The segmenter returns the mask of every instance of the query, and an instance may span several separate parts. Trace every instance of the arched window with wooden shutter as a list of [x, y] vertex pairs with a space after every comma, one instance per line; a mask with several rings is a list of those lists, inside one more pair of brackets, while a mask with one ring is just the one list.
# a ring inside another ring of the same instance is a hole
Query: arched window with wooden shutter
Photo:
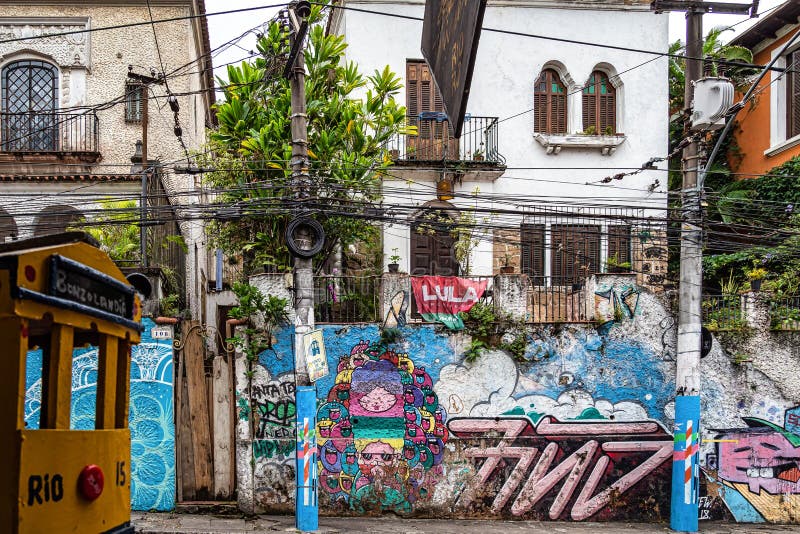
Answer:
[[601, 71], [593, 71], [582, 91], [582, 105], [583, 125], [585, 133], [603, 134], [607, 135], [617, 133], [616, 122], [616, 92], [607, 75]]
[[535, 83], [534, 92], [534, 132], [541, 133], [557, 134], [567, 132], [567, 94], [566, 87], [557, 72], [553, 69], [544, 69]]

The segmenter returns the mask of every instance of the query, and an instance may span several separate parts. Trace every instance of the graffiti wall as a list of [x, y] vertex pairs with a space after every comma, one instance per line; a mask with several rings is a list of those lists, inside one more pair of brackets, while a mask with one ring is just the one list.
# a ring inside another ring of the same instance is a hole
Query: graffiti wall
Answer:
[[[674, 394], [676, 324], [660, 299], [622, 276], [605, 278], [588, 292], [597, 324], [527, 326], [525, 354], [515, 357], [501, 349], [487, 349], [471, 364], [463, 358], [471, 340], [465, 332], [454, 333], [440, 325], [406, 323], [400, 297], [393, 309], [397, 336], [383, 336], [379, 325], [322, 325], [331, 374], [317, 382], [317, 432], [320, 510], [329, 514], [394, 512], [406, 515], [445, 517], [501, 517], [541, 520], [607, 521], [668, 521], [673, 458]], [[716, 341], [703, 364], [700, 519], [735, 519], [741, 521], [797, 522], [800, 476], [800, 407], [761, 371], [736, 364]], [[290, 510], [294, 492], [294, 431], [292, 422], [293, 362], [290, 330], [278, 334], [276, 345], [246, 369], [237, 359], [237, 393], [240, 407], [239, 474], [250, 476], [252, 512]], [[240, 487], [240, 499], [249, 497]]]
[[[133, 510], [172, 510], [175, 505], [175, 433], [173, 403], [173, 386], [174, 382], [172, 340], [153, 339], [149, 333], [155, 324], [145, 317], [141, 343], [132, 349], [130, 414], [129, 421], [131, 436], [131, 496]], [[93, 429], [95, 424], [98, 358], [97, 348], [75, 349], [73, 356], [71, 429]], [[38, 428], [41, 399], [42, 350], [28, 352], [26, 374], [25, 422], [28, 428]]]
[[714, 445], [705, 448], [703, 474], [707, 481], [706, 506], [701, 511], [700, 519], [714, 519], [716, 514], [712, 507], [715, 500], [721, 501], [738, 522], [756, 522], [795, 523], [800, 522], [800, 405], [785, 411], [783, 425], [754, 417], [741, 417], [744, 427], [717, 431], [709, 442]]

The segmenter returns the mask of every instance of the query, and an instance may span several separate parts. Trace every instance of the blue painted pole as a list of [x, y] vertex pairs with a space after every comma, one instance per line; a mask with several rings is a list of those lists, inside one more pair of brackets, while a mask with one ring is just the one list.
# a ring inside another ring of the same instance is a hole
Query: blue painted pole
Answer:
[[215, 277], [216, 275], [215, 288], [216, 291], [221, 291], [223, 287], [223, 253], [222, 249], [217, 249], [216, 252]]
[[316, 531], [318, 527], [317, 476], [316, 424], [316, 386], [298, 386], [296, 392], [296, 528], [302, 532]]
[[675, 403], [675, 422], [671, 502], [670, 525], [672, 530], [683, 532], [698, 532], [699, 470], [698, 458], [699, 446], [699, 440], [700, 398], [697, 394], [692, 396], [676, 396]]

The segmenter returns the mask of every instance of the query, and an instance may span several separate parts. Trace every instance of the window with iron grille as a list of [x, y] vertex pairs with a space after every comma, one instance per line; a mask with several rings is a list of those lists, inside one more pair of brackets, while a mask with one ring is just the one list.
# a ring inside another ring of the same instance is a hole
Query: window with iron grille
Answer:
[[529, 279], [536, 285], [543, 285], [545, 273], [545, 224], [523, 224], [521, 227], [521, 272], [528, 275]]
[[787, 91], [786, 106], [787, 110], [786, 131], [786, 135], [787, 139], [800, 135], [800, 74], [797, 73], [800, 69], [800, 49], [788, 54], [786, 59], [787, 77], [786, 82]]
[[616, 122], [616, 92], [607, 75], [600, 71], [593, 71], [582, 91], [582, 105], [583, 125], [585, 133], [594, 133], [600, 135], [610, 135], [617, 133]]
[[23, 60], [7, 64], [2, 71], [2, 125], [0, 149], [11, 151], [45, 151], [54, 150], [58, 141], [58, 125], [55, 114], [58, 106], [58, 69], [53, 65], [42, 61], [32, 60]]
[[581, 225], [567, 224], [567, 225], [551, 225], [551, 273], [554, 285], [569, 285], [583, 282], [589, 275], [599, 271], [601, 231], [600, 226], [594, 225]]
[[628, 225], [612, 225], [608, 227], [608, 272], [629, 272], [631, 269], [631, 261], [632, 257], [631, 250], [631, 227]]
[[567, 94], [566, 87], [554, 69], [544, 69], [535, 83], [534, 92], [534, 130], [538, 133], [558, 134], [567, 132]]
[[143, 108], [145, 89], [143, 85], [136, 83], [127, 83], [125, 89], [125, 122], [138, 123], [142, 121], [143, 115]]

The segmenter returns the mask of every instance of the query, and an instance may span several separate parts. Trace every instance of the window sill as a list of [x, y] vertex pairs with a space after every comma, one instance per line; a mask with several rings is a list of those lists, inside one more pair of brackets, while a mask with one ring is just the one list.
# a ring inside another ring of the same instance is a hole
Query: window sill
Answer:
[[798, 145], [800, 145], [800, 135], [797, 135], [764, 151], [764, 156], [773, 156]]
[[534, 139], [545, 148], [547, 154], [556, 155], [564, 148], [571, 149], [599, 149], [604, 156], [610, 156], [615, 152], [618, 146], [625, 142], [627, 137], [623, 134], [609, 135], [556, 134], [548, 134], [534, 133]]

